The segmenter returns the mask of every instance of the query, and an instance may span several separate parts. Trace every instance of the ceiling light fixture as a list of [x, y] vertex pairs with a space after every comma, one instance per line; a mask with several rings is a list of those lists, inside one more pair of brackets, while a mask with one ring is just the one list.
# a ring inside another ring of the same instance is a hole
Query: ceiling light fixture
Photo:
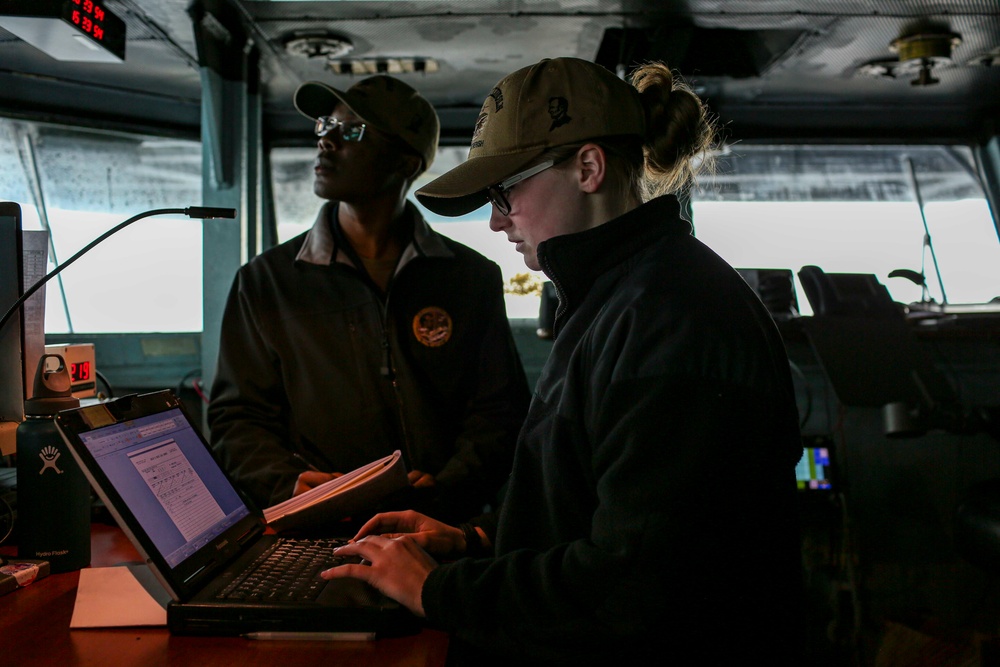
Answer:
[[285, 52], [291, 55], [310, 59], [317, 58], [331, 59], [345, 56], [353, 50], [353, 44], [349, 39], [324, 32], [325, 33], [296, 33], [284, 41]]
[[382, 74], [435, 73], [439, 71], [439, 62], [433, 58], [411, 57], [403, 58], [367, 58], [339, 59], [331, 58], [327, 64], [328, 69], [336, 74], [365, 75]]
[[904, 75], [916, 73], [916, 77], [910, 84], [924, 86], [940, 82], [932, 76], [932, 70], [953, 65], [952, 50], [962, 42], [959, 34], [951, 32], [924, 32], [903, 36], [893, 41], [889, 48], [900, 56], [895, 75]]

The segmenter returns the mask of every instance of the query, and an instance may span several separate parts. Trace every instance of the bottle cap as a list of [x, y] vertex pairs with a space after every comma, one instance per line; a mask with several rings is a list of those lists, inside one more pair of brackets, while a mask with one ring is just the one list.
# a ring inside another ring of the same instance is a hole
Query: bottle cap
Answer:
[[[44, 354], [39, 360], [34, 379], [32, 397], [25, 401], [25, 415], [38, 416], [53, 415], [62, 410], [80, 406], [80, 401], [72, 395], [72, 383], [68, 368], [62, 356], [57, 354]], [[50, 358], [56, 358], [60, 362], [57, 369], [47, 369], [45, 361]]]

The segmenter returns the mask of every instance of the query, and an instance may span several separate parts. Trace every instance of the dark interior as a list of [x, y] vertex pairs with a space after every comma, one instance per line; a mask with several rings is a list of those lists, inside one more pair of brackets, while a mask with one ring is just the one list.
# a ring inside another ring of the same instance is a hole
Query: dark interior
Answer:
[[[106, 48], [84, 43], [61, 23], [62, 0], [0, 0], [0, 117], [46, 124], [49, 147], [64, 141], [66, 186], [86, 177], [83, 148], [59, 132], [65, 126], [201, 141], [203, 153], [188, 156], [189, 178], [203, 177], [205, 205], [239, 207], [242, 220], [205, 226], [205, 331], [177, 334], [57, 336], [58, 342], [97, 342], [97, 363], [120, 392], [174, 387], [198, 411], [201, 403], [186, 382], [199, 373], [209, 382], [217, 350], [219, 314], [238, 262], [276, 243], [271, 187], [282, 167], [271, 162], [270, 149], [313, 146], [312, 126], [292, 105], [292, 94], [303, 81], [321, 80], [343, 90], [366, 75], [385, 72], [402, 77], [432, 101], [442, 120], [442, 145], [466, 147], [483, 100], [501, 76], [546, 57], [575, 55], [623, 73], [642, 60], [662, 59], [686, 78], [717, 115], [728, 145], [746, 145], [741, 161], [721, 165], [711, 197], [727, 201], [831, 200], [910, 201], [912, 187], [902, 164], [911, 159], [920, 171], [926, 201], [985, 197], [997, 225], [1000, 197], [1000, 3], [994, 0], [431, 0], [394, 1], [106, 0], [126, 31], [123, 43]], [[830, 450], [833, 488], [802, 495], [803, 557], [807, 576], [810, 665], [1000, 665], [1000, 414], [1000, 309], [993, 305], [925, 320], [886, 299], [873, 275], [838, 277], [795, 266], [743, 269], [774, 314], [792, 361], [805, 448]], [[536, 320], [513, 323], [529, 380], [537, 377], [552, 343], [536, 336]], [[815, 299], [813, 319], [796, 317], [797, 304]], [[788, 294], [792, 271], [801, 278], [808, 294]], [[860, 368], [842, 359], [859, 347], [868, 352]], [[914, 368], [930, 381], [931, 392], [912, 382]], [[869, 146], [893, 146], [891, 153], [869, 152]]]

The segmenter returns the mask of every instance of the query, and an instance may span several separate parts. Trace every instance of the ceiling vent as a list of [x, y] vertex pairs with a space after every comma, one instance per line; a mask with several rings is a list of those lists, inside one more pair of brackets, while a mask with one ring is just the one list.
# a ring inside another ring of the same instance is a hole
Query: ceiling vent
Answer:
[[320, 58], [329, 60], [342, 57], [350, 53], [354, 47], [352, 42], [346, 38], [327, 33], [296, 33], [286, 40], [284, 44], [285, 51], [290, 55], [309, 59]]

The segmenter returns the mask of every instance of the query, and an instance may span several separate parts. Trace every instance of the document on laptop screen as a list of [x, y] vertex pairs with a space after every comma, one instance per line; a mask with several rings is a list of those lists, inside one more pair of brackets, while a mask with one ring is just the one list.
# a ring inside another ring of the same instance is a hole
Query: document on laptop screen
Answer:
[[127, 454], [129, 458], [185, 539], [189, 541], [210, 528], [217, 522], [225, 518], [225, 514], [175, 440], [171, 438]]
[[250, 513], [248, 509], [178, 408], [161, 413], [121, 423], [116, 423], [84, 433], [80, 437], [115, 489], [169, 565], [173, 568]]

